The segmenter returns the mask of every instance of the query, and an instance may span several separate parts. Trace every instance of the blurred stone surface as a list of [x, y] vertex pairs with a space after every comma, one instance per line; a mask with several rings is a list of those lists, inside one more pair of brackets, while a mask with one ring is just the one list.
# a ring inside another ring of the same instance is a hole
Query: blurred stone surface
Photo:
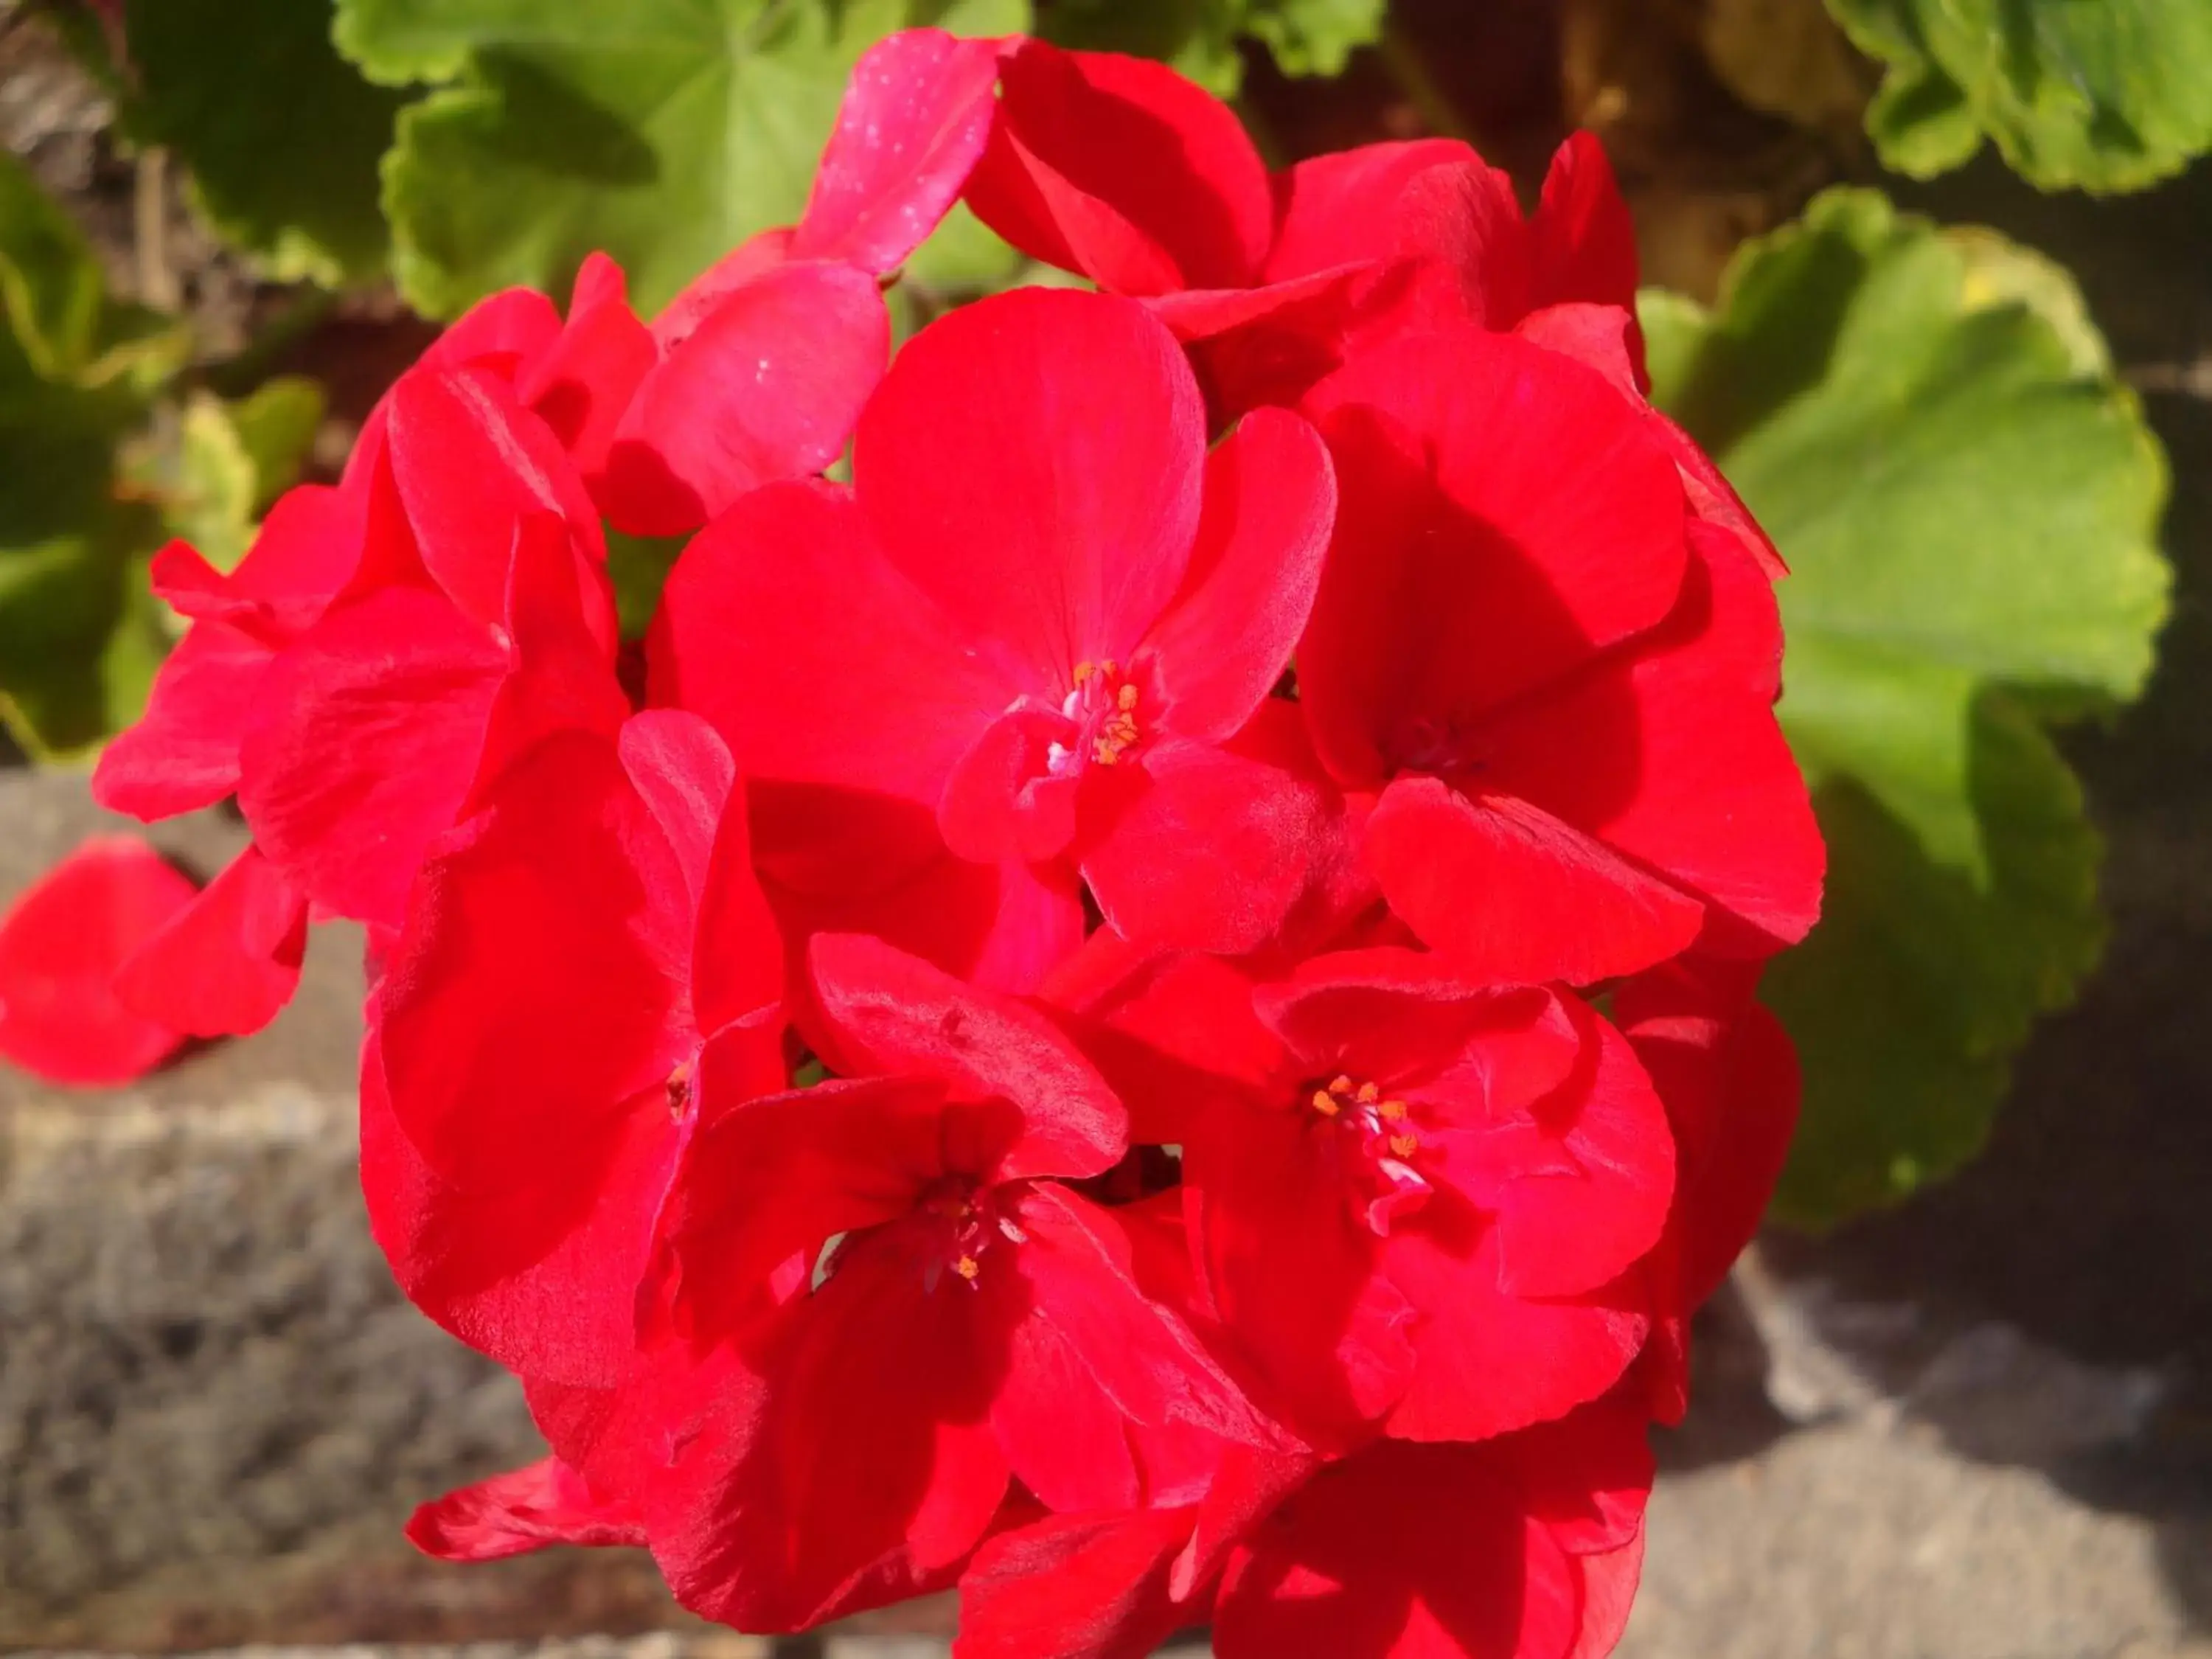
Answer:
[[[2183, 1381], [2179, 1367], [2091, 1364], [1966, 1310], [1852, 1299], [1817, 1272], [1783, 1272], [1757, 1252], [1741, 1267], [1722, 1318], [1700, 1322], [1705, 1392], [1683, 1434], [1662, 1438], [1663, 1474], [1651, 1509], [1644, 1583], [1620, 1659], [2212, 1659], [2212, 1474], [2165, 1419]], [[1727, 1433], [1755, 1419], [1766, 1425], [1750, 1444]]]
[[[477, 1570], [422, 1559], [398, 1530], [412, 1505], [454, 1483], [538, 1454], [515, 1386], [416, 1315], [401, 1299], [368, 1233], [356, 1172], [353, 1065], [359, 1031], [359, 940], [343, 928], [319, 932], [299, 1000], [267, 1033], [194, 1054], [133, 1088], [95, 1095], [55, 1090], [0, 1066], [0, 1647], [209, 1648], [260, 1640], [434, 1639], [641, 1629], [680, 1618], [641, 1556], [569, 1552]], [[81, 775], [0, 770], [0, 906], [88, 833], [119, 827], [91, 807]], [[239, 843], [240, 830], [212, 813], [155, 834], [166, 850], [208, 873]]]

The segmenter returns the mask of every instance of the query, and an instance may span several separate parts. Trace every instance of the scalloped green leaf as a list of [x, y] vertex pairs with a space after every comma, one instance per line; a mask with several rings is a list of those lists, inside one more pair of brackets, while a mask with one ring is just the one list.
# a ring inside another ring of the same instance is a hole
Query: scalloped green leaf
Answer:
[[394, 234], [394, 271], [409, 301], [428, 314], [450, 317], [487, 293], [518, 283], [562, 293], [587, 252], [604, 248], [623, 262], [641, 307], [655, 309], [715, 259], [756, 232], [799, 216], [851, 66], [866, 46], [899, 27], [928, 24], [975, 36], [1020, 32], [1029, 22], [1028, 0], [338, 0], [338, 46], [370, 76], [390, 83], [428, 82], [437, 88], [401, 113], [397, 144], [385, 162], [383, 202]]
[[265, 256], [276, 276], [331, 283], [376, 275], [384, 265], [389, 239], [377, 199], [379, 160], [390, 144], [401, 95], [371, 83], [338, 55], [331, 40], [334, 0], [126, 0], [125, 31], [130, 64], [123, 82], [122, 123], [132, 139], [167, 147], [190, 167], [196, 196], [210, 219], [230, 239]]
[[1867, 113], [1868, 126], [1887, 165], [1915, 177], [1929, 177], [1963, 164], [1989, 137], [2016, 171], [2043, 189], [2136, 190], [2176, 173], [2212, 144], [2212, 7], [2201, 0], [1829, 0], [1829, 8], [1858, 48], [1887, 65], [1887, 76]]
[[1954, 233], [1898, 213], [1878, 193], [1839, 190], [1816, 200], [1803, 221], [1741, 252], [1712, 313], [1670, 295], [1645, 296], [1656, 397], [1714, 453], [1793, 567], [1780, 592], [1789, 638], [1782, 719], [1814, 793], [1832, 860], [1825, 916], [1810, 939], [1770, 969], [1766, 994], [1796, 1036], [1807, 1075], [1803, 1126], [1777, 1203], [1784, 1217], [1820, 1224], [1901, 1195], [1972, 1155], [2006, 1090], [2012, 1060], [2038, 1015], [2069, 1003], [2104, 937], [2095, 893], [2100, 844], [2046, 725], [2132, 700], [2148, 677], [2170, 580], [2154, 538], [2167, 487], [2164, 458], [2062, 270], [1984, 232]]

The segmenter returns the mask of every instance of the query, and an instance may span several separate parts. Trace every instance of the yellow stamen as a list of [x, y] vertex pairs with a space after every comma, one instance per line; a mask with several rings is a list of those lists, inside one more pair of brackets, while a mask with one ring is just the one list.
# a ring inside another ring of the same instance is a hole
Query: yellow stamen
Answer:
[[1387, 1121], [1401, 1121], [1407, 1116], [1407, 1107], [1404, 1101], [1393, 1099], [1381, 1102], [1376, 1109], [1381, 1118]]
[[1347, 1075], [1340, 1074], [1329, 1085], [1329, 1091], [1333, 1094], [1347, 1097], [1352, 1093], [1354, 1086], [1352, 1079]]
[[1410, 1133], [1401, 1133], [1392, 1137], [1389, 1144], [1393, 1153], [1401, 1158], [1410, 1158], [1419, 1150], [1419, 1142], [1417, 1137]]
[[971, 1255], [963, 1255], [954, 1264], [954, 1271], [965, 1280], [974, 1281], [979, 1274], [980, 1264], [976, 1257]]
[[1380, 1091], [1376, 1085], [1371, 1082], [1364, 1082], [1358, 1086], [1355, 1097], [1359, 1104], [1371, 1105], [1378, 1099]]
[[1329, 1091], [1318, 1090], [1312, 1095], [1310, 1103], [1316, 1110], [1327, 1116], [1334, 1116], [1339, 1114], [1340, 1107], [1337, 1100]]

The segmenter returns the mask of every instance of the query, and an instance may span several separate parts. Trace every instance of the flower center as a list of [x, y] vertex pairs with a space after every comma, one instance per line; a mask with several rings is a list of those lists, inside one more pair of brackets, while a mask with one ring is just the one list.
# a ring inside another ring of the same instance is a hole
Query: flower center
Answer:
[[1433, 1188], [1418, 1165], [1423, 1146], [1407, 1101], [1386, 1096], [1376, 1084], [1341, 1074], [1310, 1090], [1304, 1103], [1317, 1127], [1334, 1139], [1336, 1153], [1347, 1178], [1347, 1196], [1358, 1219], [1378, 1237], [1387, 1235], [1395, 1220], [1425, 1206]]
[[969, 1178], [952, 1176], [939, 1181], [923, 1194], [916, 1211], [921, 1238], [921, 1262], [926, 1290], [934, 1291], [947, 1275], [972, 1286], [979, 1280], [988, 1252], [1002, 1242], [1020, 1243], [1026, 1236], [1000, 1204], [995, 1189], [983, 1188]]
[[1087, 762], [1107, 766], [1116, 765], [1141, 735], [1135, 714], [1140, 698], [1137, 685], [1123, 677], [1116, 662], [1107, 659], [1097, 664], [1083, 662], [1073, 672], [1073, 686], [1061, 704], [1061, 713], [1075, 727], [1067, 741], [1050, 744], [1048, 755], [1049, 769], [1054, 775], [1066, 775]]

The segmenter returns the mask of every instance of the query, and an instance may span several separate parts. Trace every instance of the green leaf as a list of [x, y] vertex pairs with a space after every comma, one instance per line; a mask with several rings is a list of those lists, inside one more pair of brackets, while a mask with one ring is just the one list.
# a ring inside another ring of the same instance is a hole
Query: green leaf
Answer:
[[187, 540], [217, 569], [234, 570], [250, 544], [261, 514], [277, 495], [296, 480], [323, 415], [324, 400], [319, 386], [301, 377], [279, 377], [241, 401], [229, 404], [204, 391], [194, 391], [168, 428], [167, 441], [143, 446], [125, 465], [134, 493], [157, 506], [165, 534]]
[[9, 457], [6, 482], [0, 489], [0, 717], [21, 746], [37, 757], [55, 757], [84, 751], [137, 714], [151, 673], [145, 652], [116, 644], [119, 628], [144, 592], [145, 552], [159, 539], [159, 520], [150, 506], [117, 495], [112, 438], [101, 432], [64, 432], [33, 427], [0, 428], [0, 447]]
[[183, 362], [190, 341], [174, 320], [109, 296], [96, 258], [71, 221], [42, 193], [19, 161], [0, 151], [0, 721], [24, 750], [40, 757], [80, 752], [135, 715], [164, 641], [158, 635], [126, 638], [122, 623], [153, 603], [143, 583], [144, 558], [161, 535], [158, 514], [118, 484], [118, 441], [146, 417], [152, 397]]
[[607, 533], [609, 578], [615, 594], [619, 627], [624, 640], [642, 640], [658, 611], [664, 586], [686, 543], [684, 538], [657, 538], [635, 537], [610, 529]]
[[2136, 190], [2172, 174], [2212, 143], [2212, 7], [2202, 0], [1829, 0], [1830, 9], [1859, 48], [1887, 65], [1887, 75], [1868, 112], [1868, 125], [1887, 165], [1917, 178], [1960, 166], [1990, 137], [2015, 170], [2043, 189]]
[[429, 82], [440, 88], [402, 112], [397, 145], [384, 164], [384, 204], [395, 235], [395, 273], [409, 301], [431, 315], [452, 316], [488, 292], [518, 282], [562, 293], [587, 252], [605, 248], [623, 264], [641, 308], [654, 310], [715, 259], [757, 231], [798, 218], [851, 67], [865, 47], [899, 27], [927, 23], [977, 36], [1017, 32], [1028, 26], [1028, 0], [339, 0], [337, 43], [372, 77], [392, 82]]
[[1285, 72], [1296, 76], [1340, 74], [1353, 50], [1379, 39], [1388, 0], [1057, 0], [1042, 17], [1041, 32], [1055, 43], [1077, 49], [1112, 51], [1161, 59], [1220, 96], [1232, 96], [1241, 85], [1244, 63], [1237, 47], [1240, 38], [1249, 37], [1266, 46]]
[[21, 160], [0, 149], [0, 420], [36, 410], [42, 421], [61, 416], [56, 392], [73, 392], [71, 419], [96, 424], [134, 417], [148, 398], [181, 366], [189, 350], [189, 337], [175, 319], [110, 296], [96, 256], [69, 216], [44, 193]]
[[1334, 76], [1343, 71], [1354, 49], [1377, 42], [1382, 31], [1387, 0], [1252, 0], [1243, 27], [1246, 33], [1266, 46], [1282, 70], [1292, 76]]
[[267, 257], [276, 276], [329, 283], [376, 275], [384, 266], [388, 239], [378, 202], [378, 161], [391, 143], [400, 95], [369, 83], [337, 54], [331, 40], [333, 0], [127, 0], [125, 29], [129, 62], [122, 112], [123, 128], [137, 143], [166, 146], [189, 166], [198, 199], [212, 222], [230, 239]]
[[1767, 994], [1797, 1038], [1806, 1072], [1805, 1123], [1778, 1203], [1786, 1217], [1825, 1224], [1954, 1168], [1978, 1146], [2033, 1018], [2069, 1001], [2103, 937], [2094, 893], [2099, 848], [2075, 781], [2038, 722], [2115, 707], [2137, 696], [2149, 672], [2170, 578], [2154, 541], [2166, 485], [2164, 459], [2062, 270], [1984, 232], [1950, 233], [1897, 213], [1876, 193], [1842, 190], [1816, 200], [1802, 223], [1747, 246], [1731, 267], [1716, 313], [1670, 296], [1649, 296], [1644, 309], [1656, 395], [1714, 453], [1776, 540], [1794, 572], [1779, 590], [1789, 636], [1782, 720], [1814, 788], [1832, 862], [1824, 920], [1809, 941], [1771, 969]]

